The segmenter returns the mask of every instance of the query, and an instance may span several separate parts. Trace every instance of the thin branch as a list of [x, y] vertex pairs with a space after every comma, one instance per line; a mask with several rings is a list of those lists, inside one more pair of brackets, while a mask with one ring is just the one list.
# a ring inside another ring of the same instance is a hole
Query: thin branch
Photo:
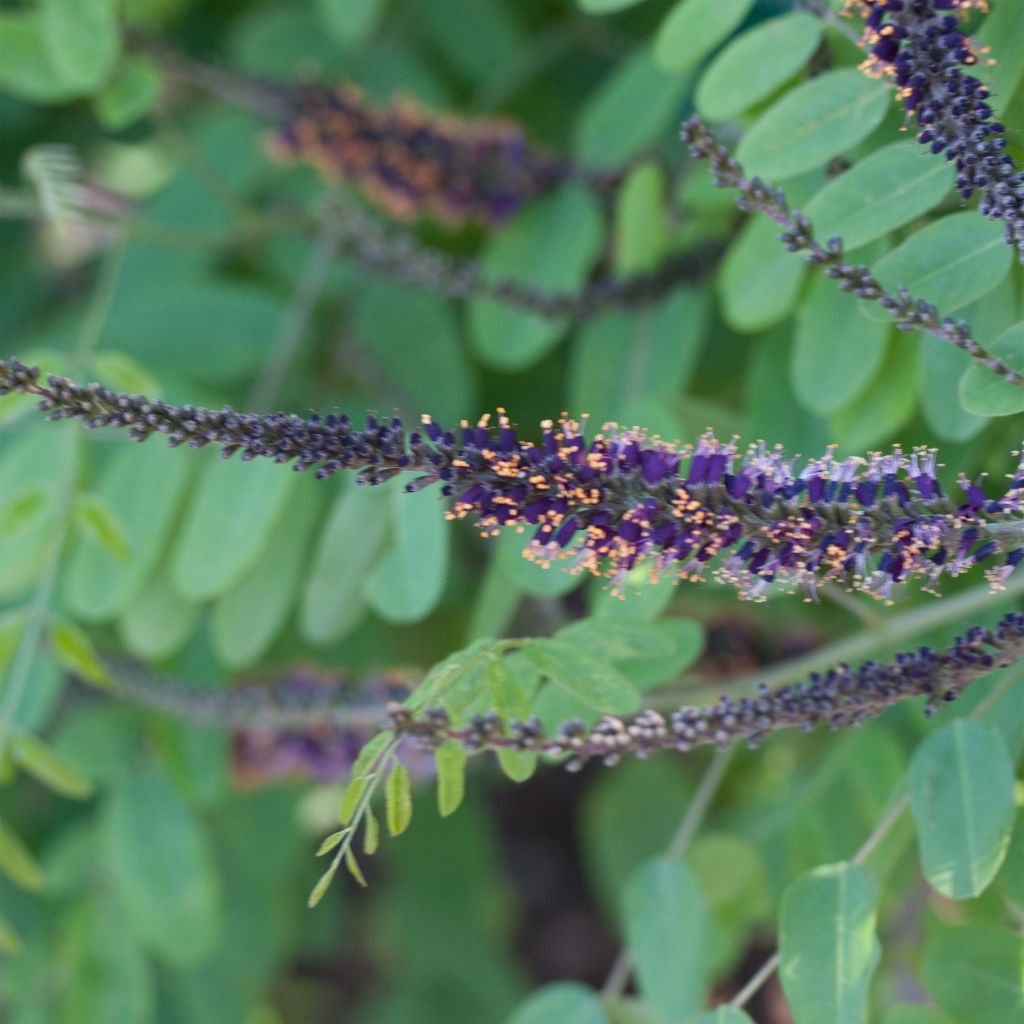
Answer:
[[934, 305], [913, 295], [901, 286], [894, 294], [886, 291], [867, 267], [845, 262], [842, 239], [833, 236], [824, 246], [814, 237], [812, 223], [804, 214], [791, 209], [782, 189], [756, 177], [748, 179], [742, 167], [696, 114], [684, 122], [682, 135], [693, 156], [710, 160], [716, 186], [739, 190], [737, 206], [744, 211], [760, 211], [774, 219], [785, 231], [779, 236], [788, 252], [807, 250], [806, 260], [814, 266], [823, 267], [827, 276], [835, 280], [841, 290], [881, 305], [895, 320], [900, 330], [922, 329], [967, 353], [971, 358], [1011, 383], [1024, 387], [1024, 374], [992, 355], [975, 340], [966, 321], [941, 316]]

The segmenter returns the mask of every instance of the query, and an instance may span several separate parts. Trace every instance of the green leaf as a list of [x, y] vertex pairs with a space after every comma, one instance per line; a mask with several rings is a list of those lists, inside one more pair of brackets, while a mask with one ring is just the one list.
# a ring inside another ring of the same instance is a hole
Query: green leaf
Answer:
[[720, 1006], [693, 1019], [689, 1024], [753, 1024], [752, 1019], [743, 1011], [737, 1008], [726, 1006]]
[[154, 398], [162, 398], [162, 389], [158, 379], [143, 366], [135, 357], [112, 348], [104, 348], [92, 357], [90, 365], [96, 380], [112, 389]]
[[394, 538], [390, 550], [386, 549], [365, 582], [364, 593], [367, 603], [374, 612], [386, 621], [398, 624], [407, 624], [421, 621], [434, 610], [441, 598], [448, 572], [449, 544], [452, 528], [443, 515], [446, 507], [435, 488], [429, 488], [413, 493], [406, 493], [393, 485], [391, 491]]
[[376, 27], [383, 12], [384, 0], [314, 0], [321, 21], [332, 39], [346, 48], [352, 48], [366, 43]]
[[184, 966], [198, 961], [215, 948], [222, 929], [221, 885], [214, 858], [203, 829], [164, 776], [148, 766], [124, 778], [104, 809], [101, 828], [105, 868], [122, 902], [125, 920], [142, 944], [167, 963]]
[[585, 12], [596, 15], [602, 15], [614, 13], [634, 6], [644, 0], [577, 0], [578, 6]]
[[[352, 328], [363, 348], [387, 378], [389, 388], [397, 392], [400, 413], [415, 421], [423, 410], [427, 410], [442, 423], [453, 423], [477, 413], [475, 374], [466, 356], [462, 324], [455, 314], [453, 304], [437, 296], [398, 285], [375, 281], [365, 290], [356, 307]], [[439, 365], [445, 368], [443, 373], [436, 372]]]
[[8, 499], [0, 509], [0, 534], [7, 538], [13, 538], [37, 521], [46, 510], [48, 498], [48, 489], [42, 484], [36, 484], [23, 489]]
[[42, 25], [46, 50], [52, 65], [63, 81], [83, 93], [92, 93], [108, 78], [113, 69], [120, 51], [121, 44], [115, 8], [113, 0], [42, 0]]
[[256, 565], [269, 544], [289, 495], [298, 482], [297, 474], [271, 460], [259, 459], [247, 462], [234, 458], [227, 460], [217, 459], [207, 463], [188, 509], [171, 558], [171, 569], [174, 585], [183, 597], [193, 600], [207, 600], [225, 593]]
[[350, 848], [345, 851], [343, 858], [346, 868], [353, 879], [363, 888], [367, 888], [367, 883], [354, 852]]
[[741, 114], [768, 97], [794, 75], [800, 71], [817, 48], [822, 34], [822, 21], [811, 14], [799, 11], [766, 20], [736, 37], [711, 62], [700, 78], [695, 95], [695, 107], [705, 119], [712, 122], [728, 120]]
[[918, 1004], [906, 1004], [890, 1008], [881, 1024], [949, 1024], [948, 1018], [934, 1010]]
[[981, 894], [995, 876], [1008, 848], [1015, 810], [1013, 769], [1003, 741], [981, 723], [968, 719], [956, 719], [926, 739], [916, 751], [910, 766], [910, 796], [925, 877], [937, 891], [952, 899], [967, 899]]
[[62, 943], [67, 965], [60, 992], [61, 1013], [58, 1019], [66, 1024], [80, 1021], [92, 1024], [151, 1024], [156, 1014], [156, 987], [152, 964], [128, 928], [121, 926], [120, 906], [97, 886], [84, 903], [72, 908], [63, 930]]
[[996, 112], [998, 118], [1002, 119], [1024, 74], [1024, 22], [1020, 17], [1019, 5], [1012, 0], [997, 0], [996, 5], [989, 4], [991, 11], [985, 18], [979, 30], [971, 33], [980, 53], [990, 53], [995, 59], [979, 60], [975, 72], [976, 76], [990, 86], [992, 96], [987, 101]]
[[684, 1020], [704, 1006], [708, 986], [707, 929], [709, 924], [706, 905], [697, 880], [689, 866], [677, 860], [663, 857], [645, 863], [631, 875], [625, 887], [623, 905], [625, 937], [635, 964], [639, 989], [645, 1000], [666, 1020]]
[[380, 487], [358, 487], [348, 480], [336, 499], [315, 547], [300, 609], [300, 629], [305, 639], [314, 645], [323, 646], [339, 641], [353, 629], [364, 612], [365, 604], [362, 594], [362, 584], [384, 538], [388, 524], [388, 494]]
[[987, 424], [986, 418], [967, 411], [962, 407], [959, 397], [960, 381], [973, 363], [968, 354], [939, 338], [919, 331], [919, 405], [924, 420], [930, 429], [943, 441], [962, 442], [976, 436]]
[[557, 638], [569, 641], [603, 658], [617, 662], [628, 658], [657, 657], [671, 654], [675, 647], [673, 639], [660, 628], [661, 624], [638, 619], [583, 618], [576, 621], [558, 631]]
[[645, 162], [633, 168], [626, 177], [616, 195], [615, 220], [615, 268], [617, 273], [624, 276], [651, 271], [656, 268], [663, 257], [667, 242], [667, 217], [665, 207], [665, 176], [660, 166], [652, 162]]
[[779, 323], [790, 313], [796, 303], [806, 271], [806, 263], [799, 254], [785, 252], [778, 238], [780, 227], [769, 218], [759, 216], [749, 220], [730, 247], [721, 263], [716, 282], [724, 319], [729, 326], [742, 333], [758, 332]]
[[4, 822], [0, 820], [0, 873], [5, 874], [16, 886], [29, 891], [40, 891], [45, 885], [43, 871], [25, 844]]
[[[670, 297], [648, 308], [628, 313], [612, 313], [590, 320], [576, 335], [572, 343], [569, 377], [569, 404], [574, 413], [590, 413], [600, 421], [639, 422], [639, 410], [652, 411], [653, 402], [673, 403], [687, 391], [708, 334], [710, 315], [709, 295], [702, 289], [681, 287]], [[645, 418], [644, 424], [654, 430], [663, 429], [661, 425]], [[669, 433], [669, 424], [664, 424], [664, 433]]]
[[327, 836], [321, 843], [316, 852], [315, 856], [320, 857], [325, 855], [335, 849], [341, 843], [344, 838], [352, 830], [348, 827], [337, 831]]
[[[960, 402], [966, 411], [987, 417], [1010, 415], [1024, 411], [1024, 387], [1006, 381], [981, 364], [973, 360], [961, 379], [959, 390]], [[1024, 372], [1024, 321], [1019, 321], [985, 347], [991, 355], [1000, 359], [1013, 369]]]
[[122, 62], [112, 79], [96, 97], [94, 107], [98, 120], [109, 131], [120, 131], [134, 123], [151, 112], [159, 99], [163, 84], [162, 74], [157, 66], [144, 57], [130, 57]]
[[28, 733], [16, 733], [10, 741], [10, 754], [15, 764], [34, 777], [45, 786], [57, 793], [73, 799], [85, 799], [93, 793], [92, 784], [40, 739]]
[[[600, 251], [603, 237], [601, 218], [592, 195], [578, 186], [567, 186], [531, 204], [495, 235], [482, 256], [484, 278], [491, 283], [507, 277], [549, 291], [575, 291], [583, 284]], [[488, 299], [472, 299], [469, 303], [469, 315], [475, 351], [488, 366], [508, 372], [528, 368], [548, 352], [565, 332], [568, 321], [547, 319]]]
[[880, 947], [875, 932], [877, 893], [869, 874], [859, 865], [846, 863], [820, 867], [795, 879], [783, 893], [780, 910], [780, 979], [796, 1024], [861, 1024], [865, 1020], [870, 982], [880, 957]]
[[439, 814], [445, 818], [455, 812], [462, 802], [465, 790], [465, 770], [467, 753], [458, 741], [449, 741], [438, 747], [435, 753], [435, 761], [437, 776], [437, 794]]
[[200, 619], [201, 607], [198, 603], [184, 600], [171, 585], [168, 569], [166, 565], [160, 567], [134, 595], [119, 620], [119, 638], [129, 653], [145, 661], [158, 661], [168, 658], [180, 649], [192, 634]]
[[288, 524], [271, 543], [261, 559], [229, 590], [218, 599], [213, 609], [210, 622], [211, 636], [216, 653], [224, 664], [234, 669], [247, 667], [258, 662], [281, 632], [292, 610], [304, 579], [310, 568], [308, 558], [322, 507], [322, 488], [316, 480], [300, 481], [291, 495], [280, 521]]
[[527, 641], [522, 648], [524, 657], [556, 686], [592, 707], [609, 714], [629, 713], [640, 706], [639, 692], [633, 683], [606, 661], [574, 644], [565, 641], [546, 638], [535, 638]]
[[1024, 982], [1021, 975], [1021, 965], [1024, 961], [1024, 937], [1008, 931], [965, 926], [942, 930], [926, 947], [922, 975], [924, 985], [939, 1007], [956, 1020], [976, 1024], [1006, 1024], [1024, 1017]]
[[822, 275], [813, 279], [796, 315], [796, 328], [790, 366], [790, 376], [794, 392], [805, 409], [820, 415], [834, 413], [861, 395], [882, 364], [885, 357], [889, 326], [862, 315], [858, 299], [837, 289], [834, 281]]
[[618, 168], [661, 141], [678, 115], [680, 105], [692, 82], [692, 75], [667, 76], [654, 65], [650, 46], [641, 46], [617, 63], [615, 67], [588, 97], [575, 120], [573, 147], [577, 159], [590, 166]]
[[557, 982], [543, 987], [534, 992], [506, 1019], [505, 1024], [611, 1024], [599, 997], [595, 992], [578, 982]]
[[831, 180], [808, 202], [804, 211], [813, 223], [817, 237], [823, 241], [837, 235], [841, 237], [848, 252], [881, 238], [890, 232], [912, 222], [938, 204], [953, 187], [955, 172], [953, 165], [928, 153], [925, 148], [910, 139], [880, 148], [859, 161], [838, 177]]
[[567, 571], [567, 564], [554, 563], [547, 568], [525, 557], [524, 553], [529, 547], [529, 537], [510, 530], [505, 532], [493, 541], [497, 546], [496, 555], [501, 573], [514, 587], [524, 593], [548, 599], [560, 597], [580, 586], [581, 577]]
[[822, 166], [834, 157], [850, 149], [870, 134], [881, 122], [891, 101], [888, 90], [882, 82], [868, 78], [854, 67], [827, 72], [809, 80], [787, 92], [760, 117], [743, 138], [735, 154], [747, 172], [777, 182]]
[[913, 415], [917, 402], [918, 342], [916, 337], [901, 332], [892, 339], [886, 359], [871, 385], [855, 400], [835, 413], [830, 420], [833, 437], [848, 452], [863, 451], [875, 444], [889, 443], [895, 434]]
[[112, 677], [102, 663], [86, 633], [76, 625], [66, 620], [58, 619], [53, 622], [50, 634], [54, 652], [59, 663], [70, 672], [82, 679], [102, 688], [109, 688], [113, 681]]
[[683, 72], [695, 66], [729, 36], [746, 17], [755, 0], [680, 0], [664, 18], [658, 28], [654, 45], [654, 60], [659, 70], [674, 74]]
[[[944, 316], [989, 292], [999, 284], [1011, 267], [1013, 255], [1003, 239], [1002, 223], [984, 219], [969, 211], [947, 215], [919, 230], [873, 266], [873, 274], [887, 291], [894, 291], [901, 286], [907, 288], [914, 296], [935, 304]], [[888, 316], [879, 309], [868, 306], [871, 315], [880, 318]]]
[[74, 84], [67, 81], [53, 65], [44, 36], [43, 19], [39, 9], [0, 12], [0, 50], [5, 58], [0, 64], [0, 87], [16, 96], [33, 103], [58, 103], [72, 98], [80, 93]]
[[341, 861], [333, 861], [321, 876], [316, 883], [307, 900], [307, 907], [311, 909], [317, 906], [326, 892], [332, 882]]
[[74, 511], [77, 528], [84, 534], [107, 549], [118, 561], [127, 562], [132, 554], [124, 525], [121, 521], [117, 511], [106, 498], [100, 495], [81, 492], [75, 496]]
[[25, 623], [25, 613], [21, 610], [3, 613], [0, 617], [0, 680], [5, 679], [8, 667], [20, 642]]
[[68, 555], [62, 591], [69, 610], [78, 620], [91, 623], [107, 622], [124, 612], [138, 595], [163, 553], [181, 506], [192, 471], [192, 462], [180, 452], [162, 445], [125, 444], [117, 449], [103, 466], [94, 486], [97, 499], [116, 513], [117, 526], [128, 552], [126, 561], [117, 557], [109, 545], [102, 543], [94, 533], [77, 536]]
[[409, 772], [401, 762], [396, 761], [387, 780], [385, 787], [385, 797], [386, 819], [389, 834], [393, 837], [400, 835], [407, 829], [411, 821], [413, 811]]
[[352, 767], [349, 782], [345, 789], [339, 808], [339, 820], [342, 825], [348, 825], [353, 822], [359, 803], [371, 782], [378, 777], [383, 765], [378, 763], [378, 759], [393, 738], [389, 731], [381, 731], [362, 747]]
[[[12, 956], [22, 951], [23, 947], [22, 943], [18, 935], [3, 916], [0, 914], [0, 953]], [[0, 32], [0, 39], [2, 39], [2, 32]]]
[[[531, 713], [530, 701], [526, 691], [504, 657], [498, 655], [488, 660], [485, 672], [486, 685], [493, 703], [493, 709], [507, 723], [513, 719], [525, 722]], [[530, 777], [536, 767], [537, 757], [536, 752], [498, 749], [497, 758], [502, 769], [508, 777], [518, 782]]]
[[363, 852], [368, 856], [372, 856], [378, 849], [380, 838], [380, 828], [378, 820], [371, 806], [367, 805], [364, 814]]

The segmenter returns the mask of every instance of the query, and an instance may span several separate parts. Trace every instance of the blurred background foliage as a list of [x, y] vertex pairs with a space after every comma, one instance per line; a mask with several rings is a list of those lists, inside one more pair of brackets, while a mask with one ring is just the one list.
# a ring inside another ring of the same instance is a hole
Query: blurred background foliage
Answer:
[[[778, 0], [287, 0], [46, 0], [0, 3], [0, 231], [0, 352], [111, 386], [193, 405], [429, 413], [446, 424], [503, 405], [526, 432], [564, 409], [688, 439], [708, 426], [816, 455], [830, 441], [845, 455], [895, 443], [940, 445], [948, 472], [1005, 474], [1021, 438], [1024, 403], [935, 337], [903, 334], [783, 250], [766, 218], [744, 218], [676, 142], [681, 116], [698, 109], [755, 171], [783, 181], [790, 199], [889, 285], [902, 283], [971, 323], [975, 336], [1024, 369], [1023, 278], [994, 225], [961, 208], [946, 164], [917, 151], [885, 86], [854, 70], [863, 54], [829, 19]], [[7, 739], [0, 796], [5, 1020], [75, 1024], [501, 1021], [539, 985], [569, 979], [600, 988], [624, 936], [642, 946], [643, 897], [623, 890], [635, 869], [666, 847], [709, 762], [703, 753], [569, 775], [547, 766], [517, 786], [486, 760], [470, 771], [465, 804], [442, 822], [429, 784], [416, 787], [414, 825], [367, 866], [369, 890], [338, 880], [316, 912], [305, 910], [319, 835], [335, 827], [339, 782], [239, 776], [236, 737], [103, 697], [68, 679], [68, 671], [104, 683], [97, 658], [140, 660], [170, 679], [213, 690], [303, 671], [360, 677], [398, 669], [411, 679], [477, 637], [545, 635], [584, 615], [656, 621], [669, 653], [621, 664], [636, 685], [714, 696], [717, 683], [854, 634], [870, 656], [947, 638], [968, 621], [953, 614], [911, 634], [900, 616], [935, 599], [908, 593], [894, 609], [846, 600], [745, 606], [713, 586], [631, 587], [619, 602], [596, 581], [531, 566], [514, 536], [488, 545], [436, 513], [434, 493], [403, 496], [397, 483], [363, 491], [339, 476], [323, 483], [257, 462], [247, 464], [43, 424], [23, 399], [0, 406], [0, 694], [5, 734], [42, 735], [46, 745]], [[309, 168], [276, 165], [263, 152], [269, 122], [221, 97], [190, 88], [135, 45], [144, 35], [217, 67], [263, 80], [352, 80], [381, 103], [403, 93], [442, 110], [520, 120], [534, 143], [624, 178], [606, 198], [570, 183], [536, 200], [498, 230], [416, 223], [421, 241], [546, 290], [576, 290], [597, 273], [619, 277], [655, 268], [669, 252], [711, 252], [693, 277], [657, 304], [580, 321], [548, 320], [479, 297], [457, 302], [380, 277], [346, 256], [325, 215], [330, 191]], [[880, 820], [930, 723], [906, 707], [852, 736], [776, 737], [757, 753], [738, 752], [687, 860], [696, 894], [676, 893], [700, 958], [698, 989], [731, 997], [774, 948], [781, 891], [802, 871], [850, 857]], [[871, 1019], [891, 1024], [1007, 1024], [1018, 1007], [1024, 835], [1019, 817], [1013, 846], [992, 888], [956, 903], [921, 882], [906, 820], [873, 858], [883, 956], [871, 990]], [[987, 69], [1020, 162], [1024, 55], [1020, 0], [997, 0], [977, 29], [999, 63]], [[646, 1000], [601, 1008], [587, 990], [569, 985], [542, 993], [514, 1021], [665, 1022], [649, 967]], [[790, 1019], [774, 981], [747, 1008], [758, 1023]], [[564, 694], [541, 692], [538, 709], [554, 720], [578, 709]], [[81, 185], [112, 218], [74, 215]], [[1019, 682], [1001, 706], [1004, 718], [1024, 701]], [[993, 621], [1008, 603], [992, 600], [975, 619]]]

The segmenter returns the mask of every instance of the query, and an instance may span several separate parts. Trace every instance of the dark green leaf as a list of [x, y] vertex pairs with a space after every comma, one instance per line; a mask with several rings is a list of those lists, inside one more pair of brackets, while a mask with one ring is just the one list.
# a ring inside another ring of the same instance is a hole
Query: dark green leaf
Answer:
[[112, 79], [95, 100], [96, 115], [102, 125], [112, 131], [119, 131], [133, 124], [152, 110], [159, 98], [163, 83], [162, 75], [157, 66], [145, 58], [132, 57], [123, 61]]
[[926, 947], [922, 975], [925, 986], [940, 1008], [956, 1020], [976, 1024], [1003, 1024], [1021, 1020], [1024, 1015], [1024, 980], [1021, 975], [1021, 965], [1024, 960], [1024, 937], [1007, 930], [996, 930], [967, 926], [944, 929]]
[[610, 73], [589, 96], [575, 120], [574, 151], [578, 159], [589, 165], [618, 168], [646, 149], [660, 142], [677, 116], [680, 104], [692, 81], [691, 75], [667, 76], [655, 66], [649, 46], [642, 46], [618, 62]]
[[951, 899], [965, 899], [980, 895], [995, 876], [1007, 852], [1015, 809], [1013, 770], [1003, 741], [981, 723], [968, 719], [954, 720], [924, 741], [915, 753], [910, 770], [910, 793], [924, 873], [932, 887]]
[[140, 942], [165, 961], [179, 965], [195, 963], [215, 947], [222, 925], [220, 878], [205, 833], [165, 777], [150, 767], [125, 777], [104, 810], [102, 833], [105, 866], [123, 903], [125, 916]]
[[[509, 278], [550, 291], [573, 291], [581, 286], [599, 253], [603, 234], [600, 216], [592, 196], [577, 186], [569, 186], [533, 203], [495, 236], [483, 256], [484, 275], [490, 281]], [[487, 299], [472, 299], [469, 304], [469, 314], [475, 350], [488, 365], [507, 372], [525, 369], [547, 353], [563, 334], [567, 325], [565, 321], [545, 319], [535, 314], [520, 311]]]

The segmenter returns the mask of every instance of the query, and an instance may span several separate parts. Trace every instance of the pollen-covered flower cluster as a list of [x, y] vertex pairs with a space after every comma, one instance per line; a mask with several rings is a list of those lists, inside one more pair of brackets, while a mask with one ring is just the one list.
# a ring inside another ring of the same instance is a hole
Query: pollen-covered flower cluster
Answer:
[[416, 737], [428, 748], [455, 739], [471, 750], [496, 749], [529, 750], [551, 756], [568, 756], [566, 768], [577, 771], [593, 757], [610, 766], [630, 754], [643, 758], [659, 750], [687, 751], [711, 743], [722, 749], [742, 739], [753, 748], [776, 730], [795, 727], [808, 732], [821, 722], [833, 730], [864, 723], [899, 701], [926, 695], [925, 714], [932, 714], [942, 703], [955, 700], [970, 683], [997, 668], [1009, 666], [1024, 656], [1024, 612], [1007, 614], [995, 628], [973, 627], [943, 652], [924, 647], [898, 656], [890, 663], [868, 661], [855, 668], [842, 664], [823, 674], [813, 674], [807, 683], [773, 689], [761, 686], [756, 696], [736, 699], [725, 696], [711, 706], [684, 706], [667, 716], [648, 709], [629, 719], [606, 716], [590, 729], [579, 718], [568, 721], [549, 736], [538, 719], [505, 722], [495, 713], [474, 716], [466, 726], [454, 726], [444, 708], [431, 708], [421, 715], [396, 702], [389, 707], [391, 726], [397, 735]]
[[854, 0], [850, 6], [866, 15], [864, 44], [871, 49], [865, 70], [876, 70], [893, 77], [906, 110], [916, 118], [919, 128], [918, 141], [957, 164], [957, 188], [965, 199], [980, 191], [982, 214], [1005, 222], [1007, 242], [1017, 245], [1024, 260], [1024, 173], [1018, 171], [1007, 152], [1006, 127], [995, 118], [987, 86], [963, 70], [977, 65], [980, 57], [971, 39], [961, 29], [957, 14], [984, 5], [983, 0]]
[[89, 427], [121, 426], [139, 441], [159, 432], [173, 445], [201, 447], [214, 442], [245, 459], [267, 457], [303, 470], [316, 466], [320, 478], [345, 469], [359, 471], [360, 483], [379, 484], [399, 474], [414, 474], [405, 489], [413, 491], [437, 483], [450, 502], [449, 518], [473, 520], [485, 536], [509, 529], [531, 533], [524, 554], [544, 566], [563, 559], [570, 569], [607, 577], [620, 588], [629, 572], [643, 562], [654, 579], [697, 580], [711, 577], [737, 588], [743, 598], [761, 600], [774, 588], [800, 590], [812, 600], [820, 583], [833, 582], [890, 601], [898, 585], [911, 581], [935, 591], [944, 576], [957, 576], [981, 564], [997, 589], [1024, 559], [1024, 456], [1020, 456], [1003, 495], [991, 496], [983, 481], [959, 480], [960, 498], [947, 495], [939, 482], [935, 451], [922, 449], [839, 459], [833, 449], [804, 462], [762, 442], [743, 447], [707, 433], [694, 444], [681, 445], [611, 423], [588, 437], [585, 421], [544, 421], [539, 443], [522, 440], [502, 410], [495, 431], [488, 416], [449, 432], [425, 415], [420, 429], [408, 432], [398, 418], [383, 423], [370, 416], [364, 429], [355, 428], [346, 416], [257, 415], [166, 404], [52, 376], [43, 384], [36, 369], [0, 360], [0, 390], [36, 393], [52, 419], [79, 418]]
[[311, 163], [330, 181], [352, 181], [370, 200], [398, 219], [409, 220], [425, 214], [452, 225], [474, 220], [487, 225], [505, 220], [531, 197], [565, 177], [569, 167], [564, 160], [533, 150], [519, 125], [505, 119], [464, 119], [429, 111], [411, 99], [402, 99], [385, 106], [374, 104], [353, 84], [347, 83], [334, 88], [308, 87], [296, 95], [293, 117], [270, 138], [267, 146], [275, 157]]

